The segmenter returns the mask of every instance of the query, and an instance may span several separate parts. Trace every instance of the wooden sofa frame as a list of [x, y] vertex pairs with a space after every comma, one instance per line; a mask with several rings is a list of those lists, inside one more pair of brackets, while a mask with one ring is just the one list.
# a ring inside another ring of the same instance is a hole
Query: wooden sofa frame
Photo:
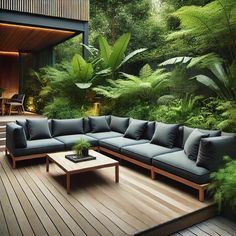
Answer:
[[105, 153], [110, 154], [118, 158], [132, 163], [142, 167], [151, 171], [150, 175], [153, 180], [156, 178], [156, 174], [159, 174], [176, 181], [198, 190], [198, 197], [199, 201], [204, 202], [205, 198], [205, 190], [208, 188], [209, 184], [210, 183], [202, 184], [198, 184], [191, 181], [185, 179], [176, 175], [172, 174], [168, 172], [152, 166], [133, 159], [124, 155], [111, 150], [103, 147], [99, 147], [99, 151], [101, 151]]
[[[16, 162], [26, 160], [28, 160], [42, 158], [46, 158], [47, 154], [48, 153], [35, 154], [23, 156], [19, 156], [15, 157], [6, 147], [5, 150], [5, 154], [6, 156], [10, 156], [10, 157], [12, 160], [12, 166], [14, 170], [16, 167]], [[92, 147], [93, 150], [98, 151], [99, 151], [99, 147]]]

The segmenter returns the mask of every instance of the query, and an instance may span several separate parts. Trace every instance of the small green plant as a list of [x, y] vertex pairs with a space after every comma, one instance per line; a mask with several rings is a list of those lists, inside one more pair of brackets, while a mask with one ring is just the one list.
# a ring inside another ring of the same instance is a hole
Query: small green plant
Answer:
[[209, 187], [209, 191], [212, 193], [217, 204], [218, 204], [219, 210], [221, 210], [223, 205], [227, 205], [233, 209], [234, 210], [236, 210], [236, 160], [233, 160], [229, 157], [224, 157], [225, 162], [226, 162], [224, 167], [213, 173], [211, 175], [212, 182]]
[[84, 156], [82, 157], [88, 156], [88, 150], [91, 146], [91, 145], [88, 141], [84, 139], [80, 139], [73, 147], [73, 149], [79, 157], [80, 156]]

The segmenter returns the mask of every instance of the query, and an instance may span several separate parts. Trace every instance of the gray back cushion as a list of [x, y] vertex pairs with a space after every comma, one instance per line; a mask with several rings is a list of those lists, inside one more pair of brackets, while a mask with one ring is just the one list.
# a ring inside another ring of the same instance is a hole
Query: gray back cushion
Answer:
[[25, 119], [21, 119], [23, 120], [16, 120], [16, 124], [17, 124], [21, 126], [23, 127], [21, 128], [23, 128], [27, 139], [29, 139], [29, 134], [27, 126], [27, 123]]
[[[189, 136], [194, 130], [196, 128], [192, 128], [185, 126], [183, 126], [183, 137], [182, 148], [184, 147], [185, 143]], [[219, 130], [213, 130], [197, 129], [203, 133], [210, 135], [208, 136], [211, 137], [216, 137], [221, 135], [221, 131]]]
[[67, 135], [76, 134], [82, 134], [84, 133], [83, 122], [83, 118], [79, 119], [61, 119], [63, 120], [53, 119], [52, 122], [52, 133], [54, 137], [57, 136]]
[[184, 151], [188, 158], [194, 161], [198, 160], [197, 159], [199, 147], [201, 139], [209, 136], [209, 134], [205, 134], [201, 132], [197, 129], [195, 129], [189, 136], [185, 143], [184, 147]]
[[155, 131], [155, 123], [157, 122], [151, 121], [147, 123], [146, 128], [144, 132], [143, 138], [146, 139], [151, 140]]
[[95, 117], [89, 117], [89, 121], [91, 129], [92, 134], [93, 133], [100, 132], [106, 132], [110, 131], [110, 128], [106, 116], [101, 116], [97, 117], [93, 116]]
[[126, 130], [129, 124], [129, 118], [119, 117], [115, 116], [111, 116], [111, 120], [110, 125], [111, 130], [114, 131], [121, 133], [125, 133]]
[[203, 138], [200, 143], [199, 151], [196, 164], [197, 164], [197, 166], [203, 167], [211, 171], [216, 171], [223, 162], [223, 157], [225, 156], [236, 157], [236, 137], [232, 136], [221, 136], [219, 137], [215, 137]]
[[43, 139], [50, 138], [52, 137], [49, 129], [48, 120], [46, 119], [35, 119], [33, 120], [27, 119], [27, 124], [29, 136], [29, 140]]
[[146, 128], [148, 122], [147, 121], [143, 121], [134, 119], [132, 119], [124, 135], [124, 137], [133, 139], [138, 140], [144, 135], [144, 132]]
[[16, 128], [15, 127], [14, 134], [15, 148], [26, 148], [27, 146], [27, 140], [24, 129], [22, 126], [15, 124]]
[[167, 124], [159, 122], [157, 122], [155, 132], [151, 141], [151, 143], [159, 145], [170, 148], [173, 148], [174, 144], [175, 144], [178, 133], [179, 127], [179, 125], [175, 124]]

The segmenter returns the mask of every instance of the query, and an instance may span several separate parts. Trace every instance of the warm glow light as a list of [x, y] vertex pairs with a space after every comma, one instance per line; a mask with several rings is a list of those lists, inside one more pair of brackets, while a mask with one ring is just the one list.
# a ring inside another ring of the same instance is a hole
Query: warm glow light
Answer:
[[2, 23], [1, 22], [0, 27], [2, 26], [5, 27], [9, 27], [16, 28], [14, 27], [25, 29], [34, 30], [38, 30], [50, 32], [57, 32], [67, 34], [75, 33], [71, 31], [66, 31], [54, 29], [42, 28], [38, 27], [34, 27], [22, 25], [8, 24]]
[[3, 51], [0, 51], [0, 55], [10, 55], [19, 56], [19, 52]]

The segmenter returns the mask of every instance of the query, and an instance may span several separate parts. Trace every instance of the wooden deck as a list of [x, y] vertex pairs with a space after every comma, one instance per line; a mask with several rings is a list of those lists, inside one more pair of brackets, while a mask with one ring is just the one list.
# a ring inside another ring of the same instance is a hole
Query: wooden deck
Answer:
[[[181, 188], [173, 183], [168, 184], [163, 180], [151, 180], [147, 173], [135, 168], [124, 166], [120, 166], [120, 184], [114, 183], [114, 172], [113, 168], [104, 169], [72, 176], [71, 183], [71, 195], [66, 194], [66, 179], [63, 171], [58, 168], [55, 164], [50, 164], [50, 173], [46, 172], [45, 160], [37, 160], [20, 163], [18, 169], [13, 170], [9, 161], [2, 153], [0, 156], [0, 235], [101, 235], [166, 235], [200, 222], [211, 217], [214, 213], [214, 208], [212, 202], [208, 201], [203, 203], [198, 201], [196, 193], [185, 187]], [[181, 223], [177, 220], [180, 219]]]

